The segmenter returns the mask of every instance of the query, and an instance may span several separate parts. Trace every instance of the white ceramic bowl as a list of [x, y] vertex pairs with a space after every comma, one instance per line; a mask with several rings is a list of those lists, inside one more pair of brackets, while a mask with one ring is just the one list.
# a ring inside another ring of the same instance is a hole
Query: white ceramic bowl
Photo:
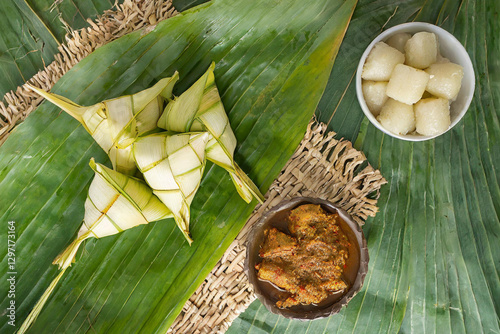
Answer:
[[362, 55], [357, 69], [356, 80], [356, 87], [357, 97], [363, 111], [373, 125], [385, 133], [393, 137], [409, 141], [422, 141], [434, 138], [443, 134], [443, 133], [431, 136], [419, 135], [400, 135], [390, 132], [381, 125], [370, 111], [367, 106], [363, 96], [361, 75], [363, 67], [367, 57], [374, 45], [378, 42], [387, 40], [390, 37], [399, 33], [409, 33], [411, 34], [423, 31], [433, 33], [437, 36], [441, 55], [447, 58], [452, 62], [463, 66], [464, 76], [462, 80], [461, 88], [455, 101], [450, 104], [450, 112], [451, 124], [447, 131], [457, 124], [466, 113], [473, 97], [475, 85], [475, 78], [473, 66], [469, 56], [462, 44], [450, 33], [443, 29], [435, 25], [421, 22], [413, 22], [395, 26], [385, 31], [375, 38]]

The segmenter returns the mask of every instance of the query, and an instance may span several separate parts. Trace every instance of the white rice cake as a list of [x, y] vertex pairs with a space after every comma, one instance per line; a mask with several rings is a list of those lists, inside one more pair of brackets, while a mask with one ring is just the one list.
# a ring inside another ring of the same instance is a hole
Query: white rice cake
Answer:
[[427, 84], [429, 80], [429, 74], [421, 70], [416, 69], [406, 65], [398, 64], [394, 69], [387, 86], [386, 93], [389, 97], [403, 103], [411, 105], [419, 101], [426, 89]]
[[436, 63], [448, 63], [451, 61], [448, 58], [444, 57], [439, 53], [438, 54], [436, 59]]
[[415, 130], [415, 117], [412, 105], [405, 104], [392, 99], [388, 99], [388, 100], [383, 106], [379, 115], [377, 119], [381, 124], [384, 128], [396, 134], [404, 135]]
[[449, 127], [451, 123], [450, 116], [449, 101], [441, 98], [429, 98], [427, 99], [423, 99], [416, 103], [414, 107], [416, 124], [416, 131], [421, 134], [430, 136], [439, 134], [445, 132]]
[[406, 43], [412, 36], [408, 33], [399, 33], [392, 36], [386, 40], [386, 44], [387, 44], [392, 47], [403, 53], [405, 52], [405, 47]]
[[374, 116], [376, 116], [379, 114], [382, 107], [389, 97], [386, 94], [387, 82], [383, 82], [369, 81], [363, 80], [362, 88], [364, 99], [368, 107]]
[[428, 67], [432, 64], [436, 62], [438, 51], [438, 43], [436, 35], [434, 33], [422, 32], [418, 32], [413, 35], [407, 42], [405, 46], [405, 64], [420, 69], [424, 69]]
[[365, 80], [378, 81], [388, 81], [394, 68], [398, 64], [403, 64], [405, 60], [405, 55], [396, 49], [389, 46], [383, 42], [379, 42], [374, 45], [367, 58], [363, 67], [361, 78]]
[[435, 96], [451, 100], [454, 100], [457, 96], [459, 92], [464, 74], [462, 66], [449, 62], [445, 63], [439, 63], [433, 64], [425, 70], [430, 76], [426, 89], [427, 91]]

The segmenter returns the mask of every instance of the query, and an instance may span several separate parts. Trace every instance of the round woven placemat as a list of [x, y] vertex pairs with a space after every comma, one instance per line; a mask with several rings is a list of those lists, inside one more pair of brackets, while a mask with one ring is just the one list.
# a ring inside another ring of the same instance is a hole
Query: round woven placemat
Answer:
[[[265, 202], [257, 207], [241, 232], [203, 283], [188, 301], [167, 333], [224, 333], [232, 322], [255, 298], [243, 269], [246, 239], [249, 228], [266, 211], [284, 199], [300, 196], [323, 198], [335, 203], [350, 213], [361, 226], [367, 217], [376, 215], [377, 209], [376, 205], [380, 187], [386, 182], [378, 170], [374, 170], [366, 161], [364, 155], [352, 147], [349, 141], [334, 139], [335, 132], [326, 132], [326, 125], [311, 121], [301, 143], [267, 193]], [[177, 14], [170, 0], [126, 0], [114, 10], [107, 11], [95, 21], [88, 20], [90, 27], [68, 33], [65, 44], [61, 45], [54, 61], [34, 76], [28, 82], [45, 90], [50, 90], [57, 80], [78, 62], [97, 48], [132, 31], [144, 28], [150, 29], [158, 22]], [[0, 145], [4, 142], [11, 130], [34, 110], [43, 99], [23, 85], [5, 95], [0, 104]]]
[[232, 322], [256, 298], [244, 272], [245, 246], [249, 229], [260, 217], [265, 212], [283, 200], [299, 196], [322, 198], [330, 201], [347, 211], [360, 226], [364, 224], [365, 219], [369, 216], [374, 216], [378, 210], [376, 205], [380, 187], [387, 182], [379, 172], [367, 163], [363, 153], [353, 148], [352, 143], [345, 140], [336, 140], [334, 132], [326, 132], [327, 126], [312, 120], [309, 125], [303, 140], [292, 157], [282, 170], [278, 178], [274, 181], [266, 195], [266, 201], [261, 205], [257, 206], [245, 226], [203, 283], [186, 303], [183, 310], [167, 333], [224, 333]]

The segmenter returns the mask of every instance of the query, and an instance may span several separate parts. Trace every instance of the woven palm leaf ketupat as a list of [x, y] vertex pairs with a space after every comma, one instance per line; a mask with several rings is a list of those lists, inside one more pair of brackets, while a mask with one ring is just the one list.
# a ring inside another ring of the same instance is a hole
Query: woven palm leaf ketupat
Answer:
[[207, 159], [222, 167], [228, 171], [235, 186], [241, 197], [248, 203], [255, 197], [259, 202], [263, 203], [263, 196], [255, 185], [234, 161], [233, 155], [237, 143], [216, 86], [214, 72], [215, 64], [212, 63], [206, 73], [187, 90], [168, 104], [158, 122], [158, 127], [168, 130], [177, 132], [198, 131], [208, 131], [211, 137], [207, 147]]
[[132, 176], [137, 169], [132, 155], [132, 144], [137, 137], [157, 129], [156, 124], [163, 110], [164, 102], [172, 97], [172, 90], [179, 77], [177, 72], [171, 77], [162, 79], [152, 87], [132, 95], [123, 96], [113, 99], [103, 101], [91, 106], [83, 107], [59, 95], [48, 93], [34, 86], [28, 85], [28, 87], [65, 111], [82, 124], [87, 131], [108, 155], [115, 170]]
[[206, 164], [205, 151], [210, 136], [208, 132], [194, 133], [179, 133], [163, 132], [139, 138], [133, 145], [133, 155], [139, 169], [146, 181], [152, 188], [154, 193], [171, 211], [176, 222], [189, 244], [193, 242], [189, 234], [190, 206], [199, 187]]
[[90, 186], [85, 205], [85, 216], [81, 227], [75, 240], [60, 254], [56, 258], [52, 263], [58, 265], [60, 272], [52, 282], [37, 303], [20, 328], [18, 333], [25, 333], [36, 318], [65, 272], [75, 260], [76, 254], [82, 242], [89, 238], [101, 238], [119, 233], [136, 226], [172, 217], [171, 211], [153, 194], [151, 189], [143, 182], [110, 169], [91, 160], [89, 165], [94, 170], [95, 176]]

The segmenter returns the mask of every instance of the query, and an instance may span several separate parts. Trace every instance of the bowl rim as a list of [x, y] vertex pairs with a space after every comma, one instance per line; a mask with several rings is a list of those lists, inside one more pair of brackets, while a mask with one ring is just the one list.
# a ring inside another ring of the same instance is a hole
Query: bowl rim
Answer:
[[[453, 128], [464, 116], [468, 110], [474, 95], [475, 87], [475, 71], [470, 57], [465, 48], [455, 36], [446, 30], [436, 25], [425, 22], [407, 22], [392, 27], [384, 31], [372, 40], [363, 53], [358, 64], [356, 74], [356, 93], [358, 101], [364, 114], [375, 127], [384, 133], [392, 137], [402, 140], [416, 142], [429, 140], [441, 136]], [[438, 134], [429, 136], [423, 135], [401, 135], [393, 133], [383, 127], [378, 121], [368, 108], [365, 101], [362, 90], [362, 80], [361, 75], [364, 64], [368, 55], [375, 44], [386, 39], [392, 35], [407, 29], [420, 29], [424, 31], [436, 33], [447, 36], [450, 41], [458, 46], [458, 52], [463, 54], [464, 63], [458, 64], [468, 68], [472, 74], [471, 84], [466, 101], [463, 108], [455, 119], [451, 123], [447, 130]]]
[[[263, 214], [251, 227], [247, 238], [244, 267], [244, 270], [256, 296], [261, 302], [271, 313], [283, 316], [290, 319], [303, 320], [311, 320], [328, 317], [339, 312], [361, 289], [368, 271], [369, 256], [366, 238], [360, 226], [347, 212], [331, 202], [320, 198], [304, 197], [295, 197], [291, 199], [282, 201]], [[258, 279], [254, 267], [249, 263], [253, 242], [260, 234], [264, 232], [264, 227], [270, 218], [275, 214], [282, 211], [294, 208], [303, 204], [319, 204], [333, 210], [337, 211], [339, 215], [351, 229], [357, 240], [359, 248], [360, 259], [358, 272], [355, 280], [350, 289], [343, 295], [341, 299], [332, 304], [316, 310], [301, 313], [293, 312], [288, 309], [280, 309], [261, 291], [257, 283]]]

